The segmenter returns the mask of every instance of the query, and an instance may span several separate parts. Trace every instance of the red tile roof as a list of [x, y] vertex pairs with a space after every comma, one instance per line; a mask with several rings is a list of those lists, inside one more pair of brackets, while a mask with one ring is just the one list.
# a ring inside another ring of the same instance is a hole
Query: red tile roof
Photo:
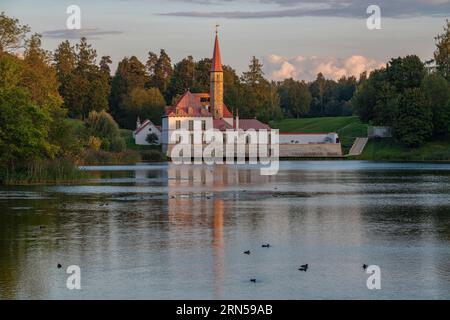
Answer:
[[233, 126], [232, 126], [224, 120], [222, 119], [213, 119], [213, 125], [214, 129], [217, 129], [221, 131], [224, 131], [228, 129], [233, 129]]
[[239, 119], [239, 129], [246, 130], [252, 129], [257, 130], [262, 130], [264, 129], [269, 130], [271, 129], [270, 126], [264, 123], [263, 123], [256, 119]]
[[[268, 125], [263, 123], [256, 119], [240, 119], [239, 122], [239, 129], [246, 130], [254, 129], [255, 130], [262, 130], [264, 129], [269, 130], [271, 129]], [[224, 120], [222, 119], [214, 119], [213, 122], [213, 126], [214, 128], [219, 130], [224, 131], [228, 129], [232, 129], [236, 127], [236, 122], [234, 119], [233, 125], [231, 125]]]
[[135, 134], [137, 134], [147, 127], [147, 126], [151, 124], [155, 126], [160, 132], [161, 130], [161, 126], [156, 126], [149, 120], [145, 120], [141, 125], [140, 127], [136, 129]]
[[[210, 106], [206, 107], [204, 102], [203, 104], [201, 99], [209, 99], [210, 95], [207, 93], [192, 93], [188, 91], [181, 96], [174, 106], [167, 107], [165, 111], [165, 115], [169, 117], [213, 117], [209, 110]], [[223, 114], [225, 118], [231, 118], [234, 116], [232, 114], [224, 104], [223, 110]]]
[[223, 72], [223, 70], [221, 60], [220, 48], [219, 44], [218, 35], [216, 34], [214, 50], [212, 61], [211, 72]]

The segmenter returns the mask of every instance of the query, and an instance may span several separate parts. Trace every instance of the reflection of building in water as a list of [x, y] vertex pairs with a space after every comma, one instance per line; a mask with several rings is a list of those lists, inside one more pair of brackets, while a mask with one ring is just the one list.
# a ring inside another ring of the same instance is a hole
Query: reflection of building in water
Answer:
[[[134, 174], [134, 178], [137, 180], [136, 183], [139, 183], [139, 180], [155, 179], [164, 182], [167, 180], [168, 176], [166, 170], [161, 170], [161, 167], [143, 166], [141, 170], [138, 166], [133, 172]], [[149, 181], [145, 181], [146, 184]]]
[[189, 245], [197, 245], [194, 241], [204, 241], [203, 236], [197, 237], [200, 234], [206, 234], [211, 240], [211, 249], [213, 260], [212, 270], [213, 280], [213, 288], [212, 289], [215, 299], [221, 299], [224, 277], [224, 264], [225, 260], [224, 251], [224, 238], [223, 229], [224, 225], [225, 203], [223, 199], [219, 198], [222, 191], [229, 186], [238, 185], [243, 178], [238, 174], [238, 170], [225, 166], [213, 166], [215, 167], [189, 165], [183, 166], [169, 165], [168, 172], [168, 218], [171, 223], [181, 224], [184, 229], [189, 230], [197, 228], [201, 230], [197, 235], [193, 235]]
[[[238, 187], [242, 187], [243, 184], [258, 183], [263, 183], [271, 180], [271, 176], [261, 176], [259, 173], [259, 168], [252, 168], [244, 169], [241, 167], [225, 165], [205, 166], [207, 165], [181, 165], [169, 164], [168, 171], [168, 188], [169, 196], [175, 193], [181, 193], [185, 191], [194, 192], [200, 189], [186, 190], [185, 187], [213, 187], [207, 190], [203, 189], [200, 191], [207, 191], [211, 192], [218, 191], [224, 191], [224, 188]], [[259, 174], [253, 174], [251, 173], [256, 170]]]
[[223, 229], [224, 223], [223, 219], [224, 213], [224, 204], [223, 200], [214, 200], [214, 216], [213, 239], [213, 263], [214, 285], [214, 299], [220, 299], [222, 294], [222, 290], [224, 277], [224, 263], [225, 259], [224, 248], [224, 240]]

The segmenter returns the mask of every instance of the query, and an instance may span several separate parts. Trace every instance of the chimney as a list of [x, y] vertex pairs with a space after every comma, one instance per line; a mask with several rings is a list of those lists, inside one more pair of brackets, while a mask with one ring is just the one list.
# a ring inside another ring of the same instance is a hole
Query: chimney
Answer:
[[136, 123], [136, 130], [140, 128], [141, 124], [140, 118], [138, 116]]

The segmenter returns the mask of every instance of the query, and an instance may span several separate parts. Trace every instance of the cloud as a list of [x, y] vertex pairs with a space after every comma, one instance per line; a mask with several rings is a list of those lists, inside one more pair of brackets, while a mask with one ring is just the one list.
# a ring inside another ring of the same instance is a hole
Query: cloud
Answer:
[[84, 29], [76, 30], [62, 29], [56, 30], [44, 31], [42, 35], [45, 37], [59, 39], [68, 39], [66, 40], [79, 39], [85, 37], [91, 40], [98, 40], [103, 38], [100, 36], [109, 35], [114, 35], [124, 33], [121, 31], [103, 30], [96, 28], [82, 28]]
[[[375, 4], [373, 0], [319, 0], [315, 1], [311, 0], [247, 0], [246, 3], [251, 3], [256, 8], [266, 6], [270, 4], [277, 6], [269, 10], [235, 11], [183, 11], [164, 13], [160, 15], [205, 18], [251, 19], [315, 16], [322, 17], [347, 17], [356, 18], [367, 17], [366, 11], [369, 5], [376, 4], [380, 6], [382, 12], [382, 16], [393, 18], [401, 18], [417, 16], [437, 16], [444, 17], [450, 14], [450, 0], [378, 0]], [[201, 3], [211, 4], [237, 2], [229, 0], [221, 0], [211, 1], [205, 0]], [[187, 0], [182, 0], [185, 2], [194, 2], [199, 3], [199, 1]]]
[[299, 80], [311, 80], [315, 79], [318, 73], [321, 73], [327, 78], [338, 80], [340, 77], [358, 76], [365, 71], [371, 71], [385, 66], [385, 64], [370, 58], [358, 55], [354, 55], [346, 58], [326, 58], [313, 56], [309, 57], [298, 56], [294, 57], [285, 57], [273, 54], [264, 59], [264, 63], [265, 73], [273, 80], [282, 80], [288, 78], [293, 78]]

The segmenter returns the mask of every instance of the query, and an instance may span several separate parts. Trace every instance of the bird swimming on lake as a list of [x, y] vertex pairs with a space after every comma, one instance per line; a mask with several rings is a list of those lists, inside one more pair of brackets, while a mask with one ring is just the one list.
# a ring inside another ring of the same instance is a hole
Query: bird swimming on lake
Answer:
[[364, 266], [362, 266], [365, 271], [368, 267], [368, 265], [364, 264], [362, 265]]
[[255, 283], [256, 283], [256, 279], [250, 279], [250, 282]]
[[306, 265], [301, 265], [299, 269], [297, 270], [302, 271], [306, 272], [309, 266], [307, 265], [309, 264], [304, 264]]
[[244, 252], [244, 254], [249, 255], [250, 255], [251, 251], [250, 253], [250, 250], [248, 250]]
[[263, 243], [262, 248], [270, 248], [270, 244], [264, 244]]
[[62, 265], [58, 263], [57, 266], [58, 269], [61, 269], [62, 267]]

